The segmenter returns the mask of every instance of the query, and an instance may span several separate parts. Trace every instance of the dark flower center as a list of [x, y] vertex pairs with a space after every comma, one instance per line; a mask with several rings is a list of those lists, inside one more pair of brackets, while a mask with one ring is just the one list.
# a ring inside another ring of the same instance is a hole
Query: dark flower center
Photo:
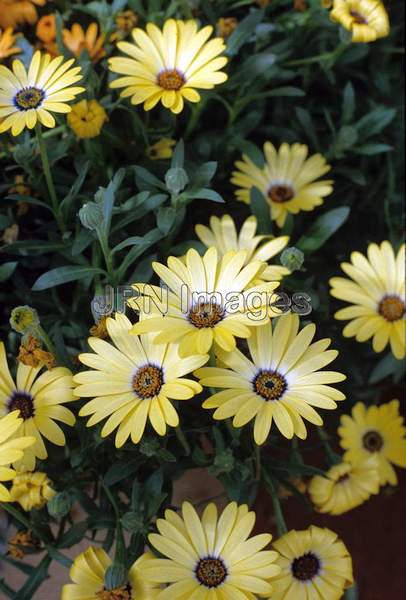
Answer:
[[45, 92], [35, 87], [28, 87], [24, 88], [17, 93], [14, 98], [14, 104], [20, 111], [24, 111], [37, 108], [41, 105], [43, 101], [45, 96]]
[[201, 584], [209, 588], [214, 588], [220, 586], [225, 580], [228, 574], [227, 570], [222, 560], [218, 558], [206, 557], [208, 558], [201, 559], [197, 565], [195, 571], [196, 577]]
[[350, 14], [353, 18], [355, 23], [365, 25], [369, 24], [368, 23], [367, 19], [362, 15], [358, 12], [354, 10], [352, 10], [351, 9]]
[[294, 577], [300, 581], [306, 581], [311, 580], [319, 574], [320, 568], [320, 561], [313, 553], [309, 552], [294, 560], [291, 567], [292, 573]]
[[163, 372], [161, 368], [153, 365], [145, 365], [137, 370], [137, 371], [133, 377], [132, 384], [134, 390], [139, 397], [143, 399], [151, 398], [157, 395], [160, 391], [164, 382]]
[[377, 431], [373, 430], [366, 433], [363, 437], [363, 445], [366, 450], [372, 453], [378, 452], [382, 449], [384, 442], [382, 436]]
[[128, 586], [123, 586], [112, 590], [108, 590], [104, 589], [96, 593], [97, 598], [101, 600], [131, 600], [131, 589], [130, 585], [126, 585]]
[[290, 186], [281, 184], [277, 184], [271, 186], [268, 191], [268, 196], [273, 202], [278, 203], [283, 203], [288, 201], [292, 199], [295, 194], [294, 190]]
[[253, 381], [253, 387], [255, 392], [267, 401], [280, 399], [286, 390], [287, 388], [287, 383], [284, 377], [275, 371], [268, 370], [264, 370], [259, 372]]
[[157, 82], [159, 86], [167, 90], [179, 90], [183, 86], [185, 82], [185, 78], [180, 72], [175, 69], [168, 69], [158, 74]]
[[190, 311], [188, 317], [190, 322], [198, 329], [205, 328], [214, 328], [224, 317], [224, 309], [219, 305], [212, 302], [198, 302]]
[[8, 402], [8, 407], [9, 413], [16, 410], [20, 410], [20, 417], [26, 420], [34, 416], [35, 411], [34, 406], [33, 398], [29, 393], [20, 391], [14, 391], [11, 396]]
[[379, 314], [384, 317], [387, 321], [391, 322], [399, 320], [403, 317], [406, 308], [405, 304], [398, 296], [394, 295], [388, 295], [383, 298], [380, 303], [378, 309]]

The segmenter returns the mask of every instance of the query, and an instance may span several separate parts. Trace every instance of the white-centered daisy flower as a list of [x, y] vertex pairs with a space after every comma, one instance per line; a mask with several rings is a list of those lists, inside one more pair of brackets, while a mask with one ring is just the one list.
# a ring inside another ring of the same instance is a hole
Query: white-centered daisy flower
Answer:
[[18, 60], [13, 61], [12, 70], [0, 64], [0, 133], [10, 129], [13, 136], [18, 136], [25, 127], [29, 129], [34, 128], [38, 121], [43, 125], [50, 128], [55, 127], [55, 120], [51, 113], [68, 113], [71, 109], [67, 102], [75, 99], [76, 95], [83, 92], [85, 88], [73, 86], [82, 78], [80, 67], [71, 68], [74, 59], [64, 62], [64, 56], [59, 56], [53, 59], [49, 55], [36, 51], [33, 56], [27, 72], [22, 62]]

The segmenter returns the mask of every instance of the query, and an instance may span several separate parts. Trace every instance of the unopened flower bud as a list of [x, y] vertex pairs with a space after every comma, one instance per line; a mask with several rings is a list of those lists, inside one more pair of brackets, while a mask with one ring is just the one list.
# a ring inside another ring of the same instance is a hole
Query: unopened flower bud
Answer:
[[102, 209], [100, 205], [94, 202], [90, 202], [83, 205], [79, 212], [79, 218], [83, 226], [90, 230], [95, 230], [99, 228], [103, 222], [103, 214]]
[[105, 589], [109, 591], [119, 589], [117, 588], [123, 587], [127, 584], [128, 576], [127, 570], [123, 564], [118, 563], [114, 563], [107, 568], [104, 579], [104, 583]]
[[165, 176], [165, 182], [167, 187], [169, 191], [175, 194], [179, 194], [186, 186], [189, 181], [189, 178], [185, 170], [181, 167], [175, 167], [168, 170]]
[[282, 252], [280, 260], [282, 265], [288, 269], [292, 272], [296, 270], [300, 270], [304, 262], [304, 253], [296, 247], [289, 247]]

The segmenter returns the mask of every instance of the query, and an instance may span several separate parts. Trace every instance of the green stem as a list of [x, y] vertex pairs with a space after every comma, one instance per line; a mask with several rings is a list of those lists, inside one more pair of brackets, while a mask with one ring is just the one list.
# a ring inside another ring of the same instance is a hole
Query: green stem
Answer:
[[3, 509], [11, 515], [22, 524], [29, 530], [33, 530], [33, 528], [29, 520], [10, 504], [9, 503], [1, 502], [0, 505]]
[[38, 335], [44, 343], [46, 346], [49, 352], [55, 356], [56, 356], [56, 349], [48, 335], [42, 327], [43, 326], [39, 325], [37, 327], [37, 331]]
[[108, 498], [111, 504], [115, 514], [117, 521], [121, 520], [120, 519], [120, 513], [117, 502], [116, 501], [113, 494], [112, 493], [108, 486], [102, 481], [102, 485], [106, 495]]
[[326, 452], [327, 460], [331, 466], [337, 464], [341, 462], [341, 456], [334, 452], [329, 442], [329, 437], [326, 431], [321, 427], [317, 428], [318, 433], [323, 445]]
[[97, 231], [98, 237], [105, 261], [107, 271], [110, 285], [111, 284], [114, 288], [116, 284], [116, 274], [115, 276], [113, 261], [108, 242], [104, 233]]
[[261, 447], [255, 443], [254, 442], [255, 450], [255, 463], [256, 467], [255, 474], [255, 480], [259, 482], [261, 479], [261, 473], [262, 469], [261, 462]]
[[273, 479], [270, 475], [264, 471], [264, 481], [267, 489], [271, 496], [273, 505], [274, 513], [278, 535], [280, 537], [286, 534], [288, 530], [286, 524], [277, 491], [277, 487]]
[[189, 456], [191, 453], [191, 449], [186, 437], [182, 430], [180, 426], [177, 426], [175, 429], [176, 435], [184, 450], [186, 455]]
[[53, 211], [60, 230], [62, 234], [65, 233], [66, 229], [61, 212], [53, 180], [46, 146], [41, 127], [41, 126], [38, 122], [35, 127], [42, 163], [49, 194], [52, 204]]

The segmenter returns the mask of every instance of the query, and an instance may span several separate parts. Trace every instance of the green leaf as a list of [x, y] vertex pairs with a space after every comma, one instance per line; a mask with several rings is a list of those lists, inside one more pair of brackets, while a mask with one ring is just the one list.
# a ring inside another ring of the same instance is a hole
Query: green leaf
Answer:
[[308, 111], [300, 107], [296, 107], [295, 112], [298, 119], [308, 137], [312, 144], [315, 149], [319, 149], [319, 144], [317, 134], [314, 126], [313, 121]]
[[171, 207], [159, 207], [157, 215], [157, 225], [159, 229], [162, 234], [167, 235], [172, 229], [176, 219], [177, 212], [175, 208]]
[[156, 177], [146, 169], [137, 165], [133, 167], [135, 173], [137, 186], [141, 190], [148, 190], [155, 191], [156, 188], [166, 191], [166, 186]]
[[226, 50], [226, 54], [230, 56], [236, 55], [241, 47], [249, 40], [255, 31], [256, 28], [262, 20], [264, 15], [264, 10], [252, 10], [240, 23], [228, 39]]
[[215, 191], [211, 189], [207, 188], [201, 188], [193, 191], [187, 190], [184, 194], [188, 200], [193, 199], [203, 199], [208, 200], [219, 203], [224, 203], [224, 199]]
[[91, 165], [90, 161], [86, 161], [83, 163], [79, 163], [76, 180], [74, 182], [69, 192], [61, 202], [61, 206], [63, 207], [70, 204], [75, 200], [81, 189]]
[[382, 358], [374, 368], [371, 373], [369, 377], [368, 384], [375, 384], [392, 375], [396, 375], [399, 371], [401, 376], [404, 371], [404, 362], [395, 358], [390, 351], [387, 355]]
[[49, 271], [40, 276], [35, 282], [31, 289], [34, 291], [40, 291], [61, 285], [73, 281], [91, 278], [91, 279], [97, 274], [103, 274], [104, 272], [102, 269], [88, 266], [67, 266], [55, 268]]
[[340, 207], [329, 211], [317, 219], [313, 225], [309, 229], [299, 240], [296, 246], [305, 253], [310, 253], [322, 247], [331, 236], [344, 224], [348, 217], [350, 212], [350, 207]]
[[370, 112], [358, 121], [356, 124], [360, 137], [367, 138], [371, 137], [379, 133], [395, 118], [397, 111], [395, 108], [380, 107]]
[[209, 161], [199, 166], [195, 175], [193, 178], [193, 183], [194, 187], [205, 187], [210, 183], [214, 176], [216, 172], [218, 163], [215, 161]]
[[183, 168], [184, 164], [184, 144], [183, 139], [179, 140], [174, 149], [171, 161], [171, 168]]
[[5, 281], [11, 277], [16, 268], [18, 263], [15, 261], [11, 262], [7, 262], [0, 265], [0, 282], [1, 282]]
[[104, 483], [109, 487], [119, 482], [128, 477], [137, 471], [140, 466], [145, 462], [145, 457], [137, 457], [130, 460], [126, 459], [115, 462], [108, 470], [104, 476]]
[[61, 548], [69, 548], [74, 545], [80, 542], [83, 538], [89, 526], [87, 520], [80, 522], [75, 524], [63, 534], [59, 542], [58, 547]]
[[386, 144], [379, 143], [373, 144], [375, 143], [370, 143], [353, 149], [354, 153], [363, 155], [367, 156], [371, 156], [375, 155], [389, 152], [393, 150], [393, 146]]
[[264, 196], [261, 191], [257, 187], [253, 187], [250, 192], [250, 206], [252, 213], [256, 216], [258, 225], [257, 234], [263, 234], [268, 235], [272, 233], [272, 223], [270, 213], [270, 208]]
[[79, 232], [75, 238], [74, 243], [73, 241], [71, 252], [72, 256], [77, 256], [81, 254], [96, 238], [92, 231], [83, 228]]
[[347, 125], [352, 122], [355, 112], [356, 107], [355, 100], [355, 94], [353, 86], [350, 80], [346, 85], [344, 89], [342, 110], [341, 117], [341, 125]]
[[51, 562], [51, 559], [49, 555], [45, 555], [37, 567], [27, 579], [24, 584], [17, 593], [15, 597], [19, 600], [32, 600], [38, 588], [40, 587], [44, 580], [48, 578], [48, 569]]

